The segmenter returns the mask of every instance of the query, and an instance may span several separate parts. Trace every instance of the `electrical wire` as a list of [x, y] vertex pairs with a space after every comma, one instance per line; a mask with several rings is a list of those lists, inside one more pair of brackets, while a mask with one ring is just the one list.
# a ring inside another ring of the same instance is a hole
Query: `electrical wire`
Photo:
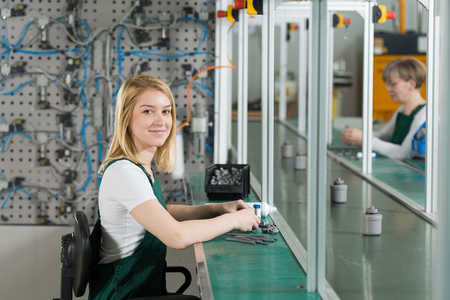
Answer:
[[1, 152], [5, 152], [5, 148], [8, 141], [11, 136], [15, 134], [19, 134], [24, 136], [32, 140], [33, 140], [33, 137], [22, 131], [15, 130], [11, 132], [10, 132], [5, 139], [5, 141], [3, 143], [1, 150]]
[[206, 5], [209, 3], [213, 3], [213, 1], [211, 0], [206, 0], [208, 1], [204, 1], [204, 3], [202, 5], [202, 10], [205, 11]]
[[30, 84], [34, 82], [34, 80], [30, 80], [22, 84], [18, 87], [12, 91], [5, 93], [4, 93], [1, 95], [7, 96], [14, 95], [14, 93], [15, 93], [26, 86], [26, 85]]
[[92, 164], [89, 152], [87, 149], [87, 146], [85, 134], [85, 130], [88, 125], [90, 125], [90, 122], [86, 123], [85, 122], [88, 117], [90, 117], [90, 115], [88, 115], [84, 117], [82, 124], [82, 129], [79, 134], [76, 135], [79, 136], [81, 135], [84, 147], [85, 147], [86, 151], [86, 157], [88, 164], [89, 171], [88, 172], [88, 177], [84, 185], [80, 188], [76, 190], [76, 192], [80, 192], [84, 190], [89, 184], [91, 180], [92, 174]]
[[3, 203], [1, 207], [1, 209], [4, 209], [5, 206], [9, 200], [12, 194], [17, 190], [21, 191], [22, 192], [26, 195], [31, 198], [35, 197], [34, 196], [22, 188], [20, 187], [13, 187], [8, 194]]
[[[102, 143], [101, 131], [99, 130], [97, 130], [97, 137], [99, 145], [98, 153], [98, 157], [99, 169], [100, 167], [100, 163], [102, 160], [103, 155], [102, 152], [102, 146], [101, 141]], [[100, 173], [98, 173], [97, 182], [98, 180], [98, 189], [100, 188], [101, 178], [102, 178]]]
[[[193, 82], [193, 84], [199, 87], [203, 90], [212, 98], [214, 98], [213, 94], [212, 93], [208, 88], [201, 84], [196, 82]], [[184, 82], [183, 82], [175, 84], [173, 85], [176, 87], [183, 85], [186, 85], [190, 82], [186, 81]]]
[[194, 75], [191, 79], [188, 85], [187, 90], [187, 104], [189, 115], [188, 114], [188, 119], [183, 123], [176, 128], [180, 129], [186, 126], [190, 121], [192, 116], [192, 112], [190, 102], [190, 92], [192, 85], [194, 81], [197, 77], [200, 74], [209, 70], [212, 70], [218, 68], [227, 68], [236, 69], [236, 67], [231, 60], [229, 56], [227, 56], [229, 61], [231, 64], [231, 66], [224, 65], [212, 66], [206, 68], [201, 70]]

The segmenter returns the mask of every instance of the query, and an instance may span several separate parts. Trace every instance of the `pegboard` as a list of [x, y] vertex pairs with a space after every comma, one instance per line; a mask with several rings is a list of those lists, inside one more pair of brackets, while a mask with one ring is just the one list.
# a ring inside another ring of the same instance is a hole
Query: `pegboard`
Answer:
[[[214, 1], [102, 1], [20, 0], [0, 1], [2, 20], [0, 111], [0, 224], [72, 224], [72, 211], [83, 210], [92, 224], [96, 221], [98, 188], [101, 179], [97, 172], [102, 160], [106, 155], [113, 131], [112, 127], [115, 98], [121, 82], [133, 74], [143, 73], [158, 77], [170, 85], [175, 100], [178, 120], [185, 121], [189, 114], [186, 95], [188, 82], [196, 72], [214, 64]], [[186, 172], [201, 172], [212, 163], [212, 127], [206, 141], [206, 150], [202, 156], [195, 152], [188, 126], [183, 131], [185, 166]], [[210, 117], [213, 115], [214, 80], [212, 73], [206, 73], [196, 79], [190, 93], [191, 108], [197, 103], [205, 104]], [[167, 202], [180, 203], [187, 201], [184, 180], [156, 172]]]

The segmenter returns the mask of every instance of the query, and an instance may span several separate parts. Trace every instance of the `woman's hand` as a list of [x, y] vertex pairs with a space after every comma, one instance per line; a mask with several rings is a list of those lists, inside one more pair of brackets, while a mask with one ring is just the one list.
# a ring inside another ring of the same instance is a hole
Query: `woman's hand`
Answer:
[[[244, 204], [246, 207], [234, 212], [227, 215], [228, 216], [233, 219], [235, 226], [234, 224], [234, 229], [236, 229], [242, 231], [250, 231], [254, 230], [258, 228], [261, 221], [261, 219], [256, 216], [253, 209], [248, 206]], [[244, 203], [242, 200], [241, 201]]]
[[217, 210], [219, 214], [233, 213], [234, 212], [244, 209], [249, 208], [249, 206], [242, 200], [235, 200], [237, 201], [222, 202], [224, 203], [217, 204]]
[[343, 131], [341, 131], [341, 138], [344, 144], [349, 146], [354, 145], [361, 146], [362, 144], [362, 131], [358, 129], [352, 128], [347, 128]]

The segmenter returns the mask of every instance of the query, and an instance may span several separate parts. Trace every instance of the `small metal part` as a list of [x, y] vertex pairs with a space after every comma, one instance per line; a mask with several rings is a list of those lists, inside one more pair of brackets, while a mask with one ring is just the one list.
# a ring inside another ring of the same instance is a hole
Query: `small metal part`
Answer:
[[347, 186], [341, 178], [337, 178], [336, 180], [335, 178], [334, 184], [330, 186], [330, 198], [331, 202], [336, 203], [345, 203], [347, 200]]
[[294, 159], [294, 169], [297, 170], [303, 170], [307, 168], [307, 156], [303, 154], [297, 153]]
[[289, 141], [285, 141], [282, 146], [281, 149], [282, 153], [282, 157], [285, 158], [289, 158], [293, 157], [294, 147]]
[[226, 238], [227, 241], [232, 241], [244, 243], [253, 244], [253, 245], [257, 243], [256, 242], [251, 240], [249, 240], [241, 239], [233, 237]]
[[266, 242], [274, 242], [278, 240], [275, 238], [270, 237], [267, 235], [254, 234], [238, 233], [227, 233], [227, 235], [233, 237], [233, 238], [244, 239], [253, 240], [257, 242], [258, 243], [263, 244]]

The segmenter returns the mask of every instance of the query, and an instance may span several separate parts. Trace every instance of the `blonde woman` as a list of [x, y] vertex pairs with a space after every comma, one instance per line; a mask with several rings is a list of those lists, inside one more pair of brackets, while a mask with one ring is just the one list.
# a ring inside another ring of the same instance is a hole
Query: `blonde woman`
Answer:
[[160, 186], [152, 168], [152, 163], [161, 172], [169, 172], [174, 168], [175, 158], [176, 115], [173, 97], [167, 85], [157, 78], [145, 75], [139, 75], [129, 79], [121, 86], [116, 103], [114, 136], [109, 152], [101, 167], [102, 178], [99, 194], [99, 218], [91, 236], [93, 246], [94, 264], [90, 286], [90, 299], [123, 299], [166, 294], [165, 284], [166, 246], [176, 249], [183, 249], [197, 242], [203, 242], [234, 229], [245, 231], [250, 231], [258, 227], [260, 220], [255, 215], [252, 209], [241, 200], [202, 206], [166, 205], [162, 195]]
[[[372, 143], [373, 150], [385, 156], [398, 159], [410, 159], [416, 154], [412, 148], [412, 141], [415, 134], [426, 121], [426, 112], [425, 101], [420, 94], [420, 90], [426, 79], [426, 69], [423, 63], [416, 59], [407, 57], [393, 60], [388, 63], [383, 71], [383, 80], [390, 95], [393, 101], [402, 104], [395, 112], [387, 124], [378, 132], [374, 136]], [[362, 131], [354, 128], [348, 128], [341, 132], [341, 137], [344, 144], [362, 146]]]

